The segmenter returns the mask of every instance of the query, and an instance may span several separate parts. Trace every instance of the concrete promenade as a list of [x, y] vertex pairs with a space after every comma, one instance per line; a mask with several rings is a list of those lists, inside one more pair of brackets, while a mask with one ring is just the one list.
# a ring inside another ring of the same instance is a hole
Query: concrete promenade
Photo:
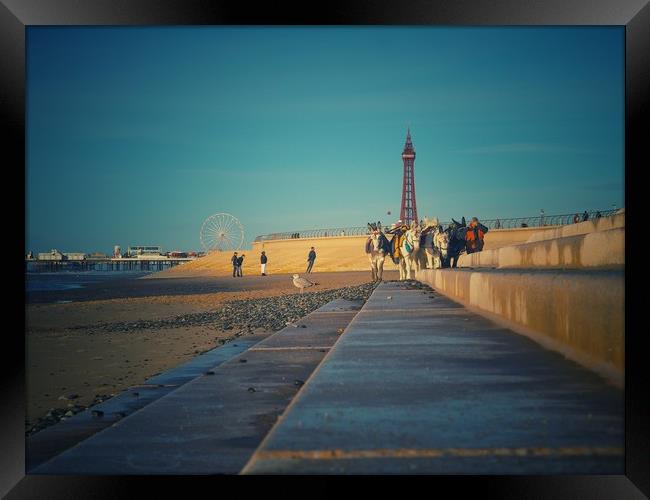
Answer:
[[[201, 373], [191, 372], [191, 381], [179, 380], [188, 375], [177, 370], [157, 377], [150, 382], [164, 386], [185, 382], [181, 386], [157, 399], [141, 409], [131, 414], [30, 471], [34, 474], [127, 475], [140, 474], [234, 474], [238, 473], [283, 411], [359, 309], [361, 303], [336, 299], [296, 322], [297, 327], [289, 326], [233, 355], [221, 363], [214, 363], [211, 369], [204, 364]], [[53, 426], [64, 432], [69, 421]], [[239, 345], [246, 337], [232, 342]]]
[[381, 283], [242, 470], [247, 474], [283, 473], [290, 474], [328, 473], [521, 474], [624, 474], [624, 392], [604, 382], [599, 376], [556, 353], [545, 349], [529, 339], [501, 327], [437, 293], [404, 283]]

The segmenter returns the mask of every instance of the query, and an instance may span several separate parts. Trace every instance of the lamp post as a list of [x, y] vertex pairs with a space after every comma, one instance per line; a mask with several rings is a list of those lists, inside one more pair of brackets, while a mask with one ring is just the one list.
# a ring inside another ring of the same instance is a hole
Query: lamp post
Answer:
[[544, 213], [545, 215], [544, 209], [540, 209], [540, 226], [544, 226]]

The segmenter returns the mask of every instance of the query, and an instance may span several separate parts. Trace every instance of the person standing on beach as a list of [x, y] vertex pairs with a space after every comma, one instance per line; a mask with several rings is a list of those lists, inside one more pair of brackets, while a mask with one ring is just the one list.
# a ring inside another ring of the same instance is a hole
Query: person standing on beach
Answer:
[[238, 265], [237, 263], [238, 261], [237, 252], [234, 252], [233, 256], [232, 256], [231, 260], [233, 267], [233, 277], [236, 277], [237, 275], [237, 269]]
[[264, 250], [261, 253], [261, 274], [262, 276], [266, 276], [265, 272], [267, 261], [268, 260]]
[[237, 276], [242, 277], [243, 277], [242, 268], [243, 262], [245, 255], [243, 254], [238, 258], [237, 259]]
[[308, 264], [307, 268], [306, 273], [311, 273], [312, 268], [315, 260], [316, 258], [316, 253], [313, 246], [311, 249], [308, 255]]

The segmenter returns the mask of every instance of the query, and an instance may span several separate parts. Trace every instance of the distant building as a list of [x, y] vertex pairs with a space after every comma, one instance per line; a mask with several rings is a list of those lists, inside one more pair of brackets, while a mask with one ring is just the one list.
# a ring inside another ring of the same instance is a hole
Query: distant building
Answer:
[[98, 259], [106, 259], [110, 257], [106, 254], [107, 253], [100, 252], [94, 252], [88, 255], [89, 258]]
[[162, 247], [158, 246], [129, 246], [127, 252], [127, 256], [131, 257], [139, 255], [162, 255]]
[[38, 253], [38, 260], [64, 260], [64, 255], [56, 249], [52, 249], [49, 253]]
[[115, 245], [114, 247], [113, 254], [113, 258], [121, 258], [121, 248], [119, 245]]
[[66, 260], [75, 261], [81, 261], [86, 259], [86, 255], [85, 253], [75, 252], [69, 252], [64, 254], [64, 256]]

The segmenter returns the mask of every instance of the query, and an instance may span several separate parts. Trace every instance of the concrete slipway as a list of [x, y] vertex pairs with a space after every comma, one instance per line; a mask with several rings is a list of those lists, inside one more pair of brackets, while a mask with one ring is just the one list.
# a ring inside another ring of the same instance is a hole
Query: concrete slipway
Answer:
[[[30, 472], [36, 474], [120, 474], [237, 474], [266, 434], [359, 309], [361, 303], [338, 299], [309, 314], [298, 322], [256, 343], [243, 352], [238, 352], [204, 372], [194, 374], [193, 379], [37, 467]], [[184, 374], [176, 370], [157, 377], [152, 382], [163, 385], [176, 383]], [[65, 428], [67, 421], [54, 427]]]

